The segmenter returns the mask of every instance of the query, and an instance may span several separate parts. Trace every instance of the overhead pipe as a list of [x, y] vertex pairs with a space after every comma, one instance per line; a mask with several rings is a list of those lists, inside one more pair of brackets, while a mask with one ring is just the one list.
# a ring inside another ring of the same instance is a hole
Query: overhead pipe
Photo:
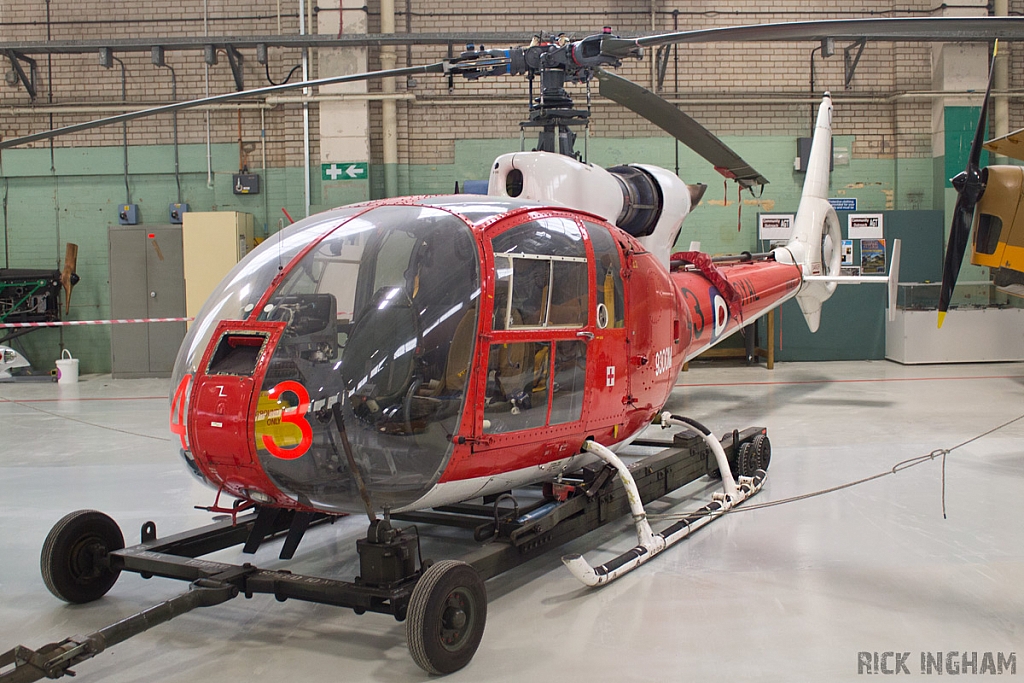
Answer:
[[[123, 141], [123, 165], [124, 183], [126, 191], [126, 204], [132, 204], [129, 183], [128, 173], [129, 167], [127, 130], [127, 121], [122, 123]], [[112, 55], [113, 60], [120, 64], [121, 76], [122, 102], [127, 100], [126, 91], [126, 68], [122, 60]]]
[[[384, 178], [384, 191], [386, 197], [398, 196], [398, 142], [397, 105], [395, 99], [383, 99], [382, 104], [382, 119]], [[381, 0], [380, 18], [382, 34], [395, 34], [395, 0]], [[380, 51], [381, 67], [385, 71], [396, 67], [396, 55], [394, 46], [383, 46]], [[382, 79], [381, 88], [384, 95], [392, 95], [397, 91], [394, 77]]]
[[[304, 100], [302, 104], [303, 132], [303, 167], [304, 189], [304, 209], [306, 218], [310, 215], [311, 200], [310, 147], [309, 100]], [[299, 0], [300, 35], [307, 35], [305, 0]], [[303, 81], [309, 80], [309, 52], [307, 47], [302, 48], [302, 77]], [[303, 88], [302, 92], [304, 97], [310, 94], [309, 88]]]
[[[174, 174], [177, 192], [176, 197], [177, 203], [182, 203], [181, 185], [180, 178], [179, 145], [178, 124], [178, 112], [172, 112], [174, 165]], [[170, 71], [171, 79], [172, 100], [176, 102], [177, 98], [176, 73], [174, 68], [164, 62], [161, 55], [159, 64], [154, 60], [155, 65], [159, 68], [166, 68]]]
[[269, 237], [269, 214], [268, 183], [266, 139], [266, 133], [265, 110], [260, 109], [260, 122], [261, 128], [260, 132], [261, 146], [261, 160], [264, 178], [263, 181], [264, 185], [263, 189], [264, 221], [263, 238]]
[[[695, 105], [718, 105], [781, 104], [800, 105], [815, 102], [820, 104], [820, 98], [802, 94], [798, 95], [760, 95], [752, 94], [748, 96], [719, 97], [715, 96], [690, 96], [675, 98], [664, 98], [669, 102], [678, 106]], [[834, 97], [833, 101], [838, 104], [888, 104], [905, 100], [927, 100], [947, 98], [952, 96], [977, 95], [977, 91], [915, 91], [873, 96]], [[419, 95], [415, 99], [417, 104], [423, 106], [464, 106], [509, 105], [524, 103], [524, 98], [517, 97], [469, 98]], [[1024, 89], [1000, 91], [993, 90], [992, 94], [1004, 96], [1011, 100], [1018, 101], [1024, 98]], [[592, 102], [596, 106], [619, 106], [613, 101], [603, 99]]]
[[[215, 103], [194, 107], [198, 110], [243, 109], [254, 110], [271, 109], [281, 105], [335, 101], [383, 100], [388, 99], [413, 101], [422, 106], [504, 106], [522, 103], [523, 99], [510, 97], [478, 98], [455, 98], [443, 96], [425, 96], [407, 92], [397, 92], [392, 94], [376, 93], [339, 93], [302, 96], [273, 95], [265, 97], [263, 102]], [[0, 106], [0, 115], [17, 116], [25, 115], [122, 112], [162, 105], [167, 103], [143, 102], [120, 104], [68, 105], [63, 104], [28, 106]], [[666, 98], [671, 103], [679, 105], [746, 104], [805, 104], [812, 101], [809, 96], [801, 94], [792, 96], [770, 96], [758, 95], [725, 97], [703, 96], [680, 98]], [[922, 91], [873, 96], [833, 97], [834, 102], [842, 104], [890, 104], [898, 101], [940, 99], [952, 96], [977, 95], [976, 91]], [[994, 89], [993, 96], [1001, 96], [1013, 101], [1024, 101], [1024, 89], [998, 91]], [[606, 100], [595, 100], [593, 106], [610, 106], [616, 103]], [[820, 97], [812, 100], [820, 104]]]
[[[329, 101], [359, 101], [366, 100], [375, 101], [387, 99], [412, 101], [418, 99], [414, 93], [399, 92], [389, 95], [378, 93], [342, 93], [301, 96], [267, 96], [263, 102], [215, 103], [196, 107], [197, 110], [262, 110], [273, 109], [279, 106], [307, 102], [313, 103]], [[78, 105], [26, 106], [0, 106], [0, 115], [15, 116], [30, 116], [49, 113], [56, 114], [65, 114], [78, 113], [87, 114], [116, 113], [157, 106], [167, 103], [139, 102], [130, 104]]]
[[[1006, 97], [998, 95], [993, 98], [994, 111], [993, 124], [994, 137], [1001, 137], [1006, 135], [1010, 132], [1009, 121], [1009, 102]], [[993, 87], [994, 91], [1005, 91], [1009, 85], [1009, 50], [1007, 50], [996, 60]], [[1008, 0], [994, 0], [993, 13], [997, 16], [1008, 16]], [[994, 161], [998, 163], [1006, 163], [1006, 156], [999, 155]]]
[[[210, 110], [206, 110], [205, 115], [206, 139], [207, 179], [207, 187], [212, 190], [214, 186], [212, 166], [212, 144], [211, 121]], [[203, 23], [204, 37], [209, 37], [209, 21], [208, 0], [204, 0], [203, 5]], [[207, 61], [204, 65], [205, 81], [205, 96], [210, 97], [210, 65]]]

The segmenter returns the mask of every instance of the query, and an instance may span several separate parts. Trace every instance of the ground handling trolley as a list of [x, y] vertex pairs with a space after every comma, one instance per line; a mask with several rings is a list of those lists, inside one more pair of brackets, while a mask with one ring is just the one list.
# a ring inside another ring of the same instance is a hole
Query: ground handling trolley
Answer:
[[[280, 558], [290, 560], [306, 528], [334, 519], [325, 515], [262, 507], [193, 530], [158, 539], [154, 522], [143, 524], [140, 544], [125, 548], [122, 533], [115, 521], [101, 512], [86, 510], [69, 513], [52, 528], [43, 546], [41, 563], [44, 582], [53, 594], [69, 603], [88, 603], [108, 593], [122, 571], [188, 581], [189, 591], [90, 634], [68, 638], [34, 650], [20, 645], [0, 655], [0, 683], [20, 683], [75, 674], [72, 667], [112, 646], [193, 609], [220, 604], [240, 595], [271, 594], [281, 601], [295, 599], [350, 608], [358, 614], [377, 611], [406, 622], [409, 648], [414, 661], [429, 673], [444, 674], [459, 670], [471, 660], [483, 635], [487, 607], [484, 581], [632, 512], [624, 477], [611, 466], [600, 462], [554, 484], [548, 484], [523, 507], [510, 492], [481, 501], [398, 515], [371, 523], [365, 537], [357, 541], [361, 574], [353, 581], [297, 575], [284, 570], [265, 570], [248, 563], [238, 565], [200, 559], [205, 555], [244, 543], [243, 552], [253, 553], [265, 539], [285, 536]], [[633, 446], [656, 451], [627, 466], [644, 505], [704, 476], [720, 476], [720, 469], [704, 435], [686, 428], [670, 441], [637, 440]], [[738, 475], [746, 495], [756, 494], [764, 482], [772, 448], [763, 427], [732, 431], [719, 440], [733, 472]], [[480, 544], [460, 560], [431, 561], [420, 558], [420, 538], [414, 527], [398, 528], [392, 521], [445, 525], [469, 529]], [[672, 524], [660, 536], [681, 535], [719, 516], [729, 507], [713, 501]], [[596, 570], [607, 575], [645, 552], [639, 546]]]

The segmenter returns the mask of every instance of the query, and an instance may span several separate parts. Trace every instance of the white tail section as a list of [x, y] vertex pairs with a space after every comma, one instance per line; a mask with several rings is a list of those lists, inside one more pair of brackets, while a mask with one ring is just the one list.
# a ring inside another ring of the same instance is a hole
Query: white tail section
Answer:
[[831, 155], [831, 138], [832, 104], [830, 94], [825, 92], [818, 113], [803, 190], [795, 221], [792, 237], [786, 246], [775, 250], [776, 261], [798, 265], [802, 268], [805, 280], [796, 298], [810, 330], [815, 332], [819, 325], [822, 304], [833, 294], [837, 285], [836, 281], [814, 280], [815, 276], [837, 276], [840, 270], [841, 258], [841, 231], [839, 221], [834, 209], [827, 201]]
[[841, 276], [841, 228], [835, 211], [827, 199], [831, 156], [831, 133], [832, 105], [830, 94], [826, 92], [819, 108], [804, 186], [791, 239], [784, 247], [773, 250], [776, 261], [801, 266], [803, 282], [796, 298], [811, 332], [816, 332], [819, 326], [822, 305], [834, 292], [838, 284], [884, 283], [888, 285], [889, 305], [889, 320], [894, 319], [901, 247], [900, 240], [894, 240], [888, 276]]

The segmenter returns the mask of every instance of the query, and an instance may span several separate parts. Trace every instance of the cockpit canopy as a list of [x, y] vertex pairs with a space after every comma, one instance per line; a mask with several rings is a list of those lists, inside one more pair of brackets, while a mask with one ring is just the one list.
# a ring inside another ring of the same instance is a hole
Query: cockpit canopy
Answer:
[[[437, 481], [452, 451], [450, 436], [459, 430], [475, 341], [481, 291], [479, 246], [470, 226], [528, 205], [520, 201], [460, 196], [351, 206], [308, 218], [271, 237], [239, 264], [207, 302], [189, 330], [176, 362], [174, 386], [197, 373], [248, 376], [256, 380], [253, 415], [255, 458], [274, 484], [301, 503], [321, 509], [349, 510], [360, 505], [359, 481], [364, 482], [375, 507], [398, 507], [417, 499]], [[259, 343], [242, 340], [247, 323], [255, 330], [266, 323], [285, 323], [268, 360], [260, 361]], [[221, 320], [239, 320], [238, 329], [218, 340], [213, 337]], [[305, 421], [282, 419], [282, 412], [299, 406], [306, 416]], [[216, 345], [205, 368], [199, 366], [210, 344]], [[201, 474], [187, 450], [183, 453], [195, 473]]]

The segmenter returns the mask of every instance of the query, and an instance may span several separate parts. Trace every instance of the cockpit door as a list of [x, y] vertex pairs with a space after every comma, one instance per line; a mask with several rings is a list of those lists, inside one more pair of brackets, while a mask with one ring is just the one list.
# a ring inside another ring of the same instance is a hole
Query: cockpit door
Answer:
[[585, 230], [570, 216], [551, 216], [529, 220], [497, 234], [491, 241], [486, 263], [492, 270], [488, 343], [483, 349], [486, 365], [486, 380], [475, 427], [474, 451], [491, 450], [517, 445], [516, 451], [507, 454], [517, 461], [504, 466], [509, 467], [554, 459], [551, 450], [565, 449], [582, 427], [589, 343], [593, 339], [591, 273]]
[[585, 415], [588, 428], [596, 431], [616, 424], [620, 421], [629, 396], [631, 375], [628, 367], [626, 316], [626, 293], [623, 276], [624, 262], [615, 235], [608, 227], [589, 221], [584, 221], [594, 253], [595, 324], [593, 340], [590, 344], [590, 372], [588, 401]]

